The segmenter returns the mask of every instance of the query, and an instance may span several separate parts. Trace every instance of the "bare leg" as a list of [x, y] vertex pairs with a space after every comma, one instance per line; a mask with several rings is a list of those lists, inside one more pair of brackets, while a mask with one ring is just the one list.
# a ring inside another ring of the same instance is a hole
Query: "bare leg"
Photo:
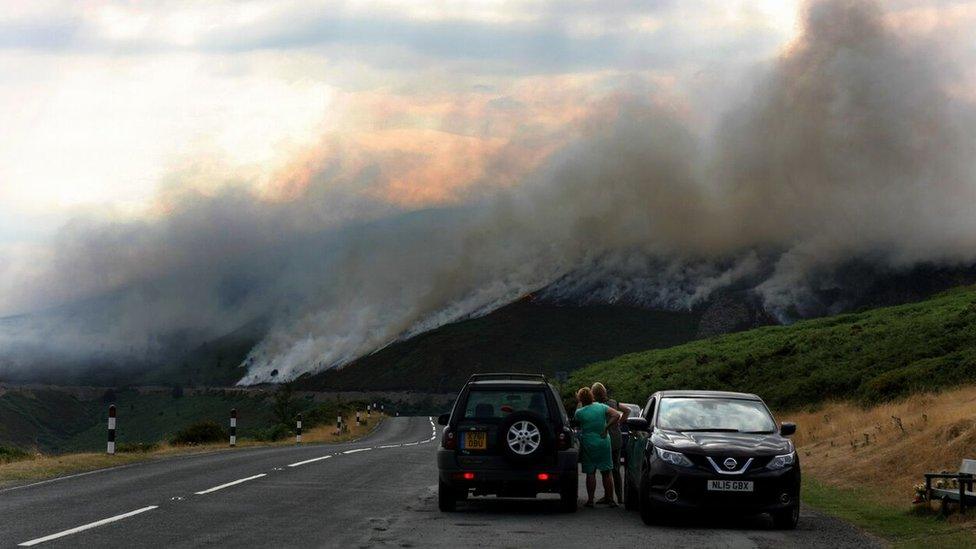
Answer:
[[623, 501], [623, 496], [622, 492], [623, 488], [621, 481], [621, 478], [619, 466], [615, 463], [613, 468], [611, 471], [614, 490], [616, 494], [617, 501], [619, 502]]
[[586, 476], [586, 487], [588, 498], [586, 504], [593, 504], [594, 500], [596, 485], [596, 478], [595, 473], [587, 473]]
[[614, 482], [613, 477], [610, 471], [602, 471], [601, 473], [604, 492], [604, 499], [611, 502], [614, 500]]

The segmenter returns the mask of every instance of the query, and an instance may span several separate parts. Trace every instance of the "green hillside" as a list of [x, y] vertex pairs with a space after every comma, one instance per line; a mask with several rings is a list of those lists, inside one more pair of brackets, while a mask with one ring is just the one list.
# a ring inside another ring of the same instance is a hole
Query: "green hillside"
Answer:
[[937, 389], [976, 381], [976, 286], [952, 290], [920, 302], [801, 322], [788, 326], [772, 326], [693, 342], [670, 348], [624, 355], [579, 369], [570, 377], [570, 389], [601, 380], [615, 391], [618, 400], [643, 403], [654, 390], [685, 388], [754, 392], [765, 398], [770, 406], [781, 410], [797, 408], [831, 399], [853, 399], [866, 404], [887, 400], [916, 391]]
[[166, 393], [141, 394], [135, 390], [120, 390], [99, 399], [82, 400], [65, 391], [53, 389], [35, 389], [28, 392], [10, 391], [0, 395], [0, 444], [29, 449], [35, 448], [45, 452], [87, 451], [103, 449], [105, 441], [108, 402], [115, 402], [118, 412], [117, 438], [119, 442], [155, 442], [166, 439], [172, 434], [190, 424], [209, 419], [224, 425], [228, 418], [230, 409], [237, 408], [239, 412], [239, 434], [242, 438], [254, 436], [259, 430], [265, 430], [273, 424], [271, 404], [265, 398], [215, 390], [207, 393], [176, 397]]
[[367, 355], [341, 368], [299, 380], [299, 388], [314, 390], [413, 390], [428, 392], [454, 392], [474, 372], [541, 372], [551, 375], [559, 371], [569, 371], [595, 361], [642, 349], [670, 346], [692, 340], [698, 331], [701, 313], [656, 311], [620, 306], [598, 306], [566, 307], [523, 300], [494, 311], [488, 315], [443, 326]]

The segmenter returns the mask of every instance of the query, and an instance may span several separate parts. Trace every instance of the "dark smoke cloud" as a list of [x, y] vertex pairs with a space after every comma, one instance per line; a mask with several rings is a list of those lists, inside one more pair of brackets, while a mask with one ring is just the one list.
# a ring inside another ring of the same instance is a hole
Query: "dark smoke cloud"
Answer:
[[47, 294], [69, 295], [65, 288], [110, 296], [69, 315], [57, 311], [0, 326], [0, 344], [25, 354], [42, 348], [70, 354], [153, 353], [166, 346], [161, 334], [185, 332], [202, 341], [260, 317], [272, 318], [271, 332], [248, 357], [245, 383], [289, 379], [305, 372], [339, 365], [394, 341], [457, 319], [482, 314], [532, 291], [553, 301], [631, 303], [671, 309], [694, 307], [722, 288], [748, 284], [770, 312], [786, 319], [807, 309], [832, 273], [856, 260], [894, 271], [921, 263], [966, 264], [976, 261], [975, 107], [946, 93], [949, 75], [938, 69], [937, 53], [885, 30], [881, 8], [874, 3], [834, 0], [810, 4], [802, 35], [770, 66], [745, 103], [733, 106], [713, 135], [700, 136], [681, 114], [624, 90], [597, 106], [581, 137], [512, 191], [501, 191], [458, 208], [404, 212], [365, 198], [361, 188], [332, 186], [326, 169], [300, 200], [270, 205], [241, 190], [182, 200], [170, 216], [157, 222], [67, 227], [59, 243], [55, 263], [36, 284]]

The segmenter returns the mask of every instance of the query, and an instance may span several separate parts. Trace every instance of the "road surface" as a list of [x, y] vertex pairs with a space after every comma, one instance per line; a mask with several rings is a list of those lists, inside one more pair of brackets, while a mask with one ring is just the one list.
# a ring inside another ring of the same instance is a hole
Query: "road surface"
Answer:
[[437, 511], [434, 423], [427, 417], [389, 418], [367, 439], [354, 443], [247, 449], [159, 460], [0, 490], [0, 547], [30, 546], [145, 547], [173, 546], [320, 547], [440, 547], [488, 546], [499, 547], [633, 547], [659, 544], [670, 547], [872, 547], [879, 543], [847, 524], [804, 509], [798, 531], [774, 531], [765, 520], [710, 522], [646, 528], [636, 513], [607, 508], [583, 509], [573, 514], [559, 514], [555, 500], [505, 500], [478, 498], [459, 504], [458, 512], [447, 514]]

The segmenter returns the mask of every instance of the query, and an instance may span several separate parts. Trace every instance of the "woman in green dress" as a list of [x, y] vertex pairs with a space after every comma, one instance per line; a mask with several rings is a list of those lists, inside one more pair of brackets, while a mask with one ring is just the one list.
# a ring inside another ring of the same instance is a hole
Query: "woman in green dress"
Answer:
[[619, 421], [621, 413], [601, 403], [595, 402], [590, 388], [584, 387], [577, 392], [578, 406], [574, 416], [580, 427], [580, 461], [583, 472], [586, 476], [587, 499], [585, 507], [593, 507], [596, 485], [595, 473], [598, 469], [601, 473], [605, 499], [611, 507], [615, 507], [613, 480], [611, 474], [612, 468], [611, 445], [608, 435], [608, 429]]

